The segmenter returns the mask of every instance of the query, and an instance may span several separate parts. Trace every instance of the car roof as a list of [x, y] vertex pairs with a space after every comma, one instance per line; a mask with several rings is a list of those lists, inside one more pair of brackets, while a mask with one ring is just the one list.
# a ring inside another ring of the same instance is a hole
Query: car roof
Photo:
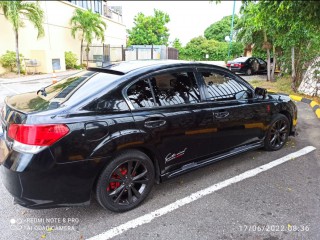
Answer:
[[198, 62], [185, 61], [181, 60], [135, 60], [131, 61], [125, 61], [117, 63], [111, 64], [106, 65], [99, 67], [88, 68], [89, 71], [93, 71], [109, 73], [119, 75], [124, 75], [130, 72], [142, 70], [140, 69], [152, 69], [158, 67], [165, 67], [186, 66], [190, 65], [195, 66], [216, 66], [210, 64], [210, 65]]
[[138, 70], [139, 69], [156, 65], [159, 66], [185, 63], [189, 63], [187, 61], [173, 60], [135, 60], [131, 61], [126, 61], [104, 65], [100, 67], [92, 68], [87, 69], [90, 70], [101, 72], [105, 72], [117, 74], [118, 72], [118, 75], [123, 75], [134, 70]]
[[234, 61], [239, 62], [243, 62], [247, 61], [250, 57], [240, 57], [233, 60]]

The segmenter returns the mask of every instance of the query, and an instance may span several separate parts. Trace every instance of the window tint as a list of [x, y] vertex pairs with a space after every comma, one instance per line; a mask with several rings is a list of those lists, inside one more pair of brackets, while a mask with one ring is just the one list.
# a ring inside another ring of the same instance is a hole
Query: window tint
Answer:
[[148, 80], [141, 80], [137, 82], [130, 87], [127, 92], [127, 95], [133, 105], [134, 108], [141, 108], [150, 107], [154, 106], [154, 100], [150, 87]]
[[113, 111], [111, 112], [124, 111], [128, 111], [129, 109], [128, 105], [127, 104], [124, 100], [122, 95], [121, 92], [119, 93], [118, 89], [112, 91], [105, 95], [93, 101], [85, 107], [83, 108], [90, 111], [95, 111], [108, 112]]
[[249, 93], [248, 88], [231, 78], [226, 74], [217, 72], [203, 72], [201, 73], [203, 77], [208, 91], [210, 101], [211, 100], [224, 100], [228, 100], [245, 99], [249, 97], [248, 94]]
[[92, 72], [93, 71], [82, 71], [78, 73], [46, 87], [38, 90], [36, 96], [34, 93], [23, 96], [23, 101], [18, 101], [21, 102], [20, 106], [16, 106], [16, 108], [25, 111], [44, 111], [59, 108], [63, 106], [67, 106], [68, 104], [81, 103], [83, 99], [84, 99], [99, 92], [103, 89], [111, 85], [122, 76], [112, 74]]
[[193, 73], [191, 72], [175, 72], [173, 73], [168, 73], [154, 76], [149, 79], [151, 83], [155, 97], [157, 105], [160, 106], [164, 106], [182, 104], [186, 104], [195, 103], [199, 102], [200, 98], [199, 90]]

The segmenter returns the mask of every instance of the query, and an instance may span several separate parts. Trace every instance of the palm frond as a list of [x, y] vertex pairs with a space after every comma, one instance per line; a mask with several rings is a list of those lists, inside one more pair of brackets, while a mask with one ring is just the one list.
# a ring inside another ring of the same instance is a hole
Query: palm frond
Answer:
[[44, 17], [44, 13], [43, 11], [40, 7], [38, 3], [34, 3], [26, 2], [19, 0], [21, 1], [4, 1], [0, 2], [0, 8], [2, 8], [4, 15], [7, 19], [7, 20], [11, 22], [15, 31], [19, 31], [19, 28], [24, 27], [24, 23], [21, 17], [23, 16], [27, 18], [35, 27], [38, 31], [38, 37], [40, 37], [44, 35], [43, 22]]
[[94, 38], [95, 38], [99, 40], [104, 41], [104, 32], [107, 26], [99, 14], [95, 13], [90, 10], [85, 11], [80, 9], [76, 9], [71, 19], [70, 18], [71, 32], [72, 35], [75, 39], [75, 35], [78, 31], [82, 31], [83, 40], [88, 43], [91, 44]]

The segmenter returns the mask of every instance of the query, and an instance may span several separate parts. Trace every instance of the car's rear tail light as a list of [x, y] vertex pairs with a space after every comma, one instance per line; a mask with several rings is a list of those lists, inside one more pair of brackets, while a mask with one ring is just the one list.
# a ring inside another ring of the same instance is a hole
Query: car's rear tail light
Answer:
[[240, 68], [244, 66], [242, 63], [235, 63], [234, 66]]
[[232, 65], [229, 63], [227, 63], [227, 67], [230, 67]]
[[14, 140], [14, 148], [19, 151], [35, 153], [36, 152], [44, 147], [49, 146], [53, 144], [63, 137], [69, 133], [69, 129], [66, 125], [62, 124], [38, 125], [11, 124], [9, 127], [8, 134], [9, 137]]

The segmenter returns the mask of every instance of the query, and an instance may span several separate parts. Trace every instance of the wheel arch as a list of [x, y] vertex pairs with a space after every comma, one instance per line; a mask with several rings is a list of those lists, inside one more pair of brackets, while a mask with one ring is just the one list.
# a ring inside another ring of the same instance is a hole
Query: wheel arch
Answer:
[[285, 110], [282, 110], [278, 113], [282, 114], [288, 118], [290, 126], [290, 131], [291, 133], [293, 122], [292, 121], [292, 117], [289, 111]]
[[93, 190], [96, 188], [97, 184], [97, 182], [101, 174], [112, 159], [123, 152], [132, 150], [136, 150], [141, 152], [145, 154], [149, 157], [152, 162], [154, 166], [155, 174], [155, 180], [158, 185], [161, 181], [160, 167], [159, 162], [159, 158], [155, 152], [147, 147], [143, 146], [137, 146], [133, 147], [129, 147], [120, 149], [116, 151], [109, 157], [111, 159], [105, 162], [96, 175], [93, 182], [92, 189]]

